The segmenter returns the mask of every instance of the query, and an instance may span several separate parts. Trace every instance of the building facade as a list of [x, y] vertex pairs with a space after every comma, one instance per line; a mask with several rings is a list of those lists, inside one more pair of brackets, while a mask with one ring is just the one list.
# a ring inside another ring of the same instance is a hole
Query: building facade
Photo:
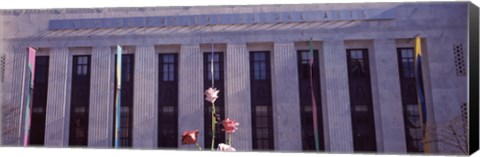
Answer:
[[[213, 85], [221, 91], [216, 106], [221, 119], [230, 118], [240, 122], [239, 130], [232, 135], [232, 145], [239, 151], [267, 151], [298, 152], [315, 150], [313, 134], [312, 91], [316, 104], [320, 151], [329, 152], [364, 152], [397, 153], [423, 152], [423, 136], [420, 126], [414, 70], [414, 35], [421, 36], [423, 56], [421, 70], [427, 108], [428, 123], [432, 128], [432, 138], [443, 139], [441, 126], [462, 115], [467, 98], [466, 56], [468, 2], [437, 3], [374, 3], [237, 6], [172, 7], [31, 10], [3, 10], [0, 21], [2, 67], [2, 145], [23, 145], [23, 120], [28, 93], [28, 46], [37, 48], [30, 144], [51, 147], [76, 147], [113, 148], [116, 45], [122, 46], [121, 146], [142, 149], [195, 149], [190, 145], [180, 145], [180, 135], [184, 130], [200, 129], [199, 145], [210, 148], [211, 106], [204, 99], [204, 90]], [[462, 153], [459, 149], [446, 142], [433, 141], [429, 143], [433, 153]], [[227, 138], [219, 129], [216, 143]], [[212, 56], [214, 63], [214, 76], [209, 75]], [[313, 60], [308, 47], [312, 40]], [[309, 65], [311, 58], [313, 62], [312, 72]]]

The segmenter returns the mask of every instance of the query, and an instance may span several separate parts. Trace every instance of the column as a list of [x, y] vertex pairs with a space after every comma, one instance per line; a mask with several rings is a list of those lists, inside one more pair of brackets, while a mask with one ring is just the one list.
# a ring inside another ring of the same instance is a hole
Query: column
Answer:
[[[375, 84], [371, 91], [376, 91], [377, 98], [375, 98], [378, 103], [374, 106], [375, 110], [375, 115], [379, 115], [378, 119], [380, 128], [377, 132], [377, 140], [377, 147], [383, 148], [383, 152], [388, 153], [405, 153], [406, 149], [405, 128], [403, 116], [403, 109], [402, 104], [399, 72], [396, 47], [394, 39], [374, 39], [374, 51], [372, 61], [373, 65], [372, 70], [376, 75], [378, 77], [372, 77], [372, 84]], [[377, 84], [373, 83], [375, 78]]]
[[13, 49], [10, 49], [13, 59], [9, 59], [5, 66], [12, 66], [11, 70], [5, 72], [5, 76], [11, 76], [12, 80], [5, 78], [6, 83], [11, 83], [10, 90], [10, 94], [5, 97], [2, 101], [1, 107], [2, 115], [1, 119], [3, 124], [2, 129], [2, 144], [9, 146], [23, 146], [23, 125], [22, 121], [24, 117], [23, 112], [25, 111], [25, 107], [26, 93], [28, 93], [26, 83], [28, 83], [26, 79], [27, 62], [28, 54], [27, 50], [24, 48], [17, 48]]
[[344, 42], [341, 40], [328, 40], [324, 42], [324, 48], [323, 59], [320, 66], [323, 73], [320, 78], [325, 80], [321, 87], [322, 89], [322, 96], [326, 109], [326, 117], [325, 126], [329, 136], [326, 136], [326, 148], [330, 148], [330, 152], [342, 152], [344, 153], [353, 152], [353, 143], [352, 130], [351, 117], [349, 93], [347, 65], [346, 60], [346, 52]]
[[225, 87], [225, 98], [226, 116], [236, 120], [240, 124], [238, 129], [232, 136], [232, 146], [238, 150], [247, 151], [252, 151], [251, 105], [250, 88], [249, 54], [245, 43], [240, 44], [234, 43], [235, 44], [229, 43], [227, 46], [226, 60]]
[[71, 58], [69, 54], [68, 48], [52, 48], [50, 52], [49, 80], [47, 102], [46, 120], [45, 135], [45, 147], [63, 147], [68, 146], [68, 135], [70, 108], [70, 98], [71, 90], [70, 92], [71, 74]]
[[297, 57], [293, 41], [286, 43], [276, 43], [274, 44], [272, 77], [273, 111], [275, 149], [285, 151], [302, 151], [302, 145], [300, 111], [299, 89], [298, 80]]
[[113, 118], [113, 94], [114, 90], [113, 85], [113, 75], [112, 77], [113, 64], [112, 55], [110, 47], [94, 47], [92, 51], [91, 66], [90, 102], [89, 117], [89, 122], [88, 147], [103, 148], [112, 146]]
[[[204, 143], [203, 131], [204, 125], [204, 101], [203, 78], [203, 74], [202, 55], [199, 44], [192, 44], [190, 45], [181, 45], [179, 57], [179, 103], [178, 116], [179, 114], [178, 129], [179, 135], [182, 135], [183, 131], [192, 130], [198, 129], [200, 132], [197, 141], [199, 145], [203, 147]], [[181, 145], [181, 141], [179, 139], [179, 149], [189, 149], [196, 148], [192, 145]]]
[[157, 73], [158, 67], [156, 63], [157, 57], [153, 45], [149, 46], [137, 46], [135, 53], [134, 79], [133, 110], [133, 136], [132, 138], [133, 142], [132, 144], [133, 148], [157, 148], [157, 127], [156, 127], [158, 111], [157, 110], [156, 87]]

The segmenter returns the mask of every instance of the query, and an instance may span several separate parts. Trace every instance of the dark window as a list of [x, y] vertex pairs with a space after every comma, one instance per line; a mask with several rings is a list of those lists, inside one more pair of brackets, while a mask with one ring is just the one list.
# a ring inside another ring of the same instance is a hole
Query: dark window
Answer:
[[29, 145], [44, 145], [45, 129], [46, 107], [47, 100], [48, 84], [49, 59], [48, 56], [37, 56], [35, 60], [35, 69], [33, 94], [31, 118], [31, 124], [29, 140]]
[[75, 75], [76, 74], [79, 76], [84, 76], [88, 75], [89, 69], [88, 71], [89, 67], [89, 63], [88, 65], [89, 61], [87, 60], [90, 58], [84, 57], [78, 57], [77, 60], [76, 71]]
[[71, 104], [70, 123], [69, 146], [87, 146], [88, 142], [88, 121], [89, 117], [90, 77], [90, 55], [82, 55], [80, 56], [73, 56], [73, 63], [71, 91]]
[[[220, 90], [219, 97], [215, 102], [216, 113], [222, 121], [225, 117], [224, 106], [224, 78], [223, 53], [219, 52], [215, 52], [213, 56], [214, 72], [214, 88]], [[205, 149], [211, 149], [212, 128], [211, 124], [212, 118], [212, 104], [205, 100], [204, 102], [205, 106], [204, 117], [204, 131], [205, 129], [204, 135], [204, 139]], [[210, 51], [209, 53], [204, 53], [204, 88], [205, 90], [212, 87], [211, 64], [212, 55]], [[221, 128], [224, 128], [220, 120], [217, 124], [215, 132], [215, 142], [214, 147], [217, 148], [219, 143], [225, 143], [225, 132], [221, 131]]]
[[159, 90], [158, 127], [158, 148], [177, 148], [178, 138], [178, 107], [178, 60], [177, 54], [159, 54], [159, 78], [163, 78], [159, 82]]
[[250, 71], [251, 89], [252, 121], [252, 134], [253, 150], [274, 150], [273, 126], [272, 105], [271, 83], [270, 76], [270, 68], [269, 51], [258, 51], [250, 53]]
[[133, 54], [129, 54], [127, 55], [122, 55], [122, 85], [123, 83], [123, 82], [128, 83], [133, 83], [133, 79], [134, 75], [133, 76], [134, 66], [134, 59]]
[[347, 49], [347, 58], [349, 89], [351, 106], [352, 132], [353, 134], [354, 150], [360, 152], [372, 152], [376, 151], [376, 140], [372, 97], [369, 64], [368, 53], [368, 49]]
[[[312, 150], [316, 150], [315, 145], [315, 140], [313, 123], [313, 119], [312, 92], [312, 86], [310, 80], [310, 72], [311, 74], [310, 65], [311, 55], [309, 50], [299, 50], [298, 53], [298, 72], [300, 95], [300, 109], [302, 133], [302, 147], [304, 151]], [[313, 51], [314, 57], [314, 61], [312, 69], [313, 88], [313, 92], [314, 92], [317, 111], [317, 120], [319, 140], [319, 149], [324, 151], [323, 119], [322, 121], [322, 108], [320, 92], [319, 66], [318, 57], [318, 51]]]
[[401, 57], [402, 72], [401, 76], [404, 78], [415, 78], [414, 67], [414, 54], [413, 49], [402, 49], [400, 53], [402, 58]]
[[254, 70], [253, 68], [254, 74], [254, 80], [266, 80], [267, 74], [266, 55], [268, 54], [264, 53], [253, 53], [253, 64]]
[[[132, 135], [133, 113], [133, 83], [134, 57], [131, 53], [122, 55], [121, 76], [121, 88], [120, 95], [121, 93], [120, 107], [121, 105], [120, 112], [120, 118], [119, 139], [119, 147], [132, 147]], [[115, 127], [116, 105], [114, 100], [114, 107], [113, 114], [114, 118], [113, 129], [113, 146], [115, 146]], [[117, 78], [115, 77], [114, 93], [116, 96], [116, 88]], [[115, 68], [114, 66], [115, 76], [117, 75], [116, 68], [117, 63], [115, 59]]]
[[163, 55], [163, 56], [161, 59], [162, 65], [161, 70], [162, 68], [162, 77], [161, 77], [163, 81], [175, 81], [175, 56], [173, 55]]
[[[423, 130], [420, 125], [420, 116], [418, 107], [415, 72], [414, 59], [414, 48], [398, 48], [398, 59], [400, 76], [401, 90], [403, 110], [406, 136], [407, 150], [409, 152], [423, 152]], [[421, 74], [421, 68], [420, 71]]]

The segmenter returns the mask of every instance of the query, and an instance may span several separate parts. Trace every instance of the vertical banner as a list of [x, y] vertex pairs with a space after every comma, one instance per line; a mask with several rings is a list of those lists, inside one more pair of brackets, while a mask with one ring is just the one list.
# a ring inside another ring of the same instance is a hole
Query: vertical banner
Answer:
[[424, 151], [425, 153], [430, 152], [429, 139], [429, 133], [427, 121], [427, 114], [425, 100], [423, 89], [422, 77], [421, 68], [421, 61], [422, 57], [421, 46], [421, 39], [419, 35], [418, 34], [415, 38], [415, 68], [416, 87], [417, 93], [417, 98], [420, 117], [420, 125], [422, 129], [423, 127], [424, 141], [424, 145], [423, 143]]
[[214, 86], [214, 71], [213, 73], [214, 69], [214, 45], [212, 41], [211, 48], [211, 71], [212, 85], [212, 89]]
[[29, 47], [28, 56], [28, 65], [29, 71], [28, 69], [29, 77], [29, 86], [27, 99], [26, 106], [25, 116], [24, 121], [25, 119], [24, 128], [24, 147], [28, 146], [28, 142], [31, 118], [32, 101], [30, 100], [33, 95], [34, 82], [34, 78], [35, 62], [36, 51], [34, 48], [30, 47]]
[[313, 76], [314, 55], [313, 52], [313, 44], [311, 38], [309, 42], [310, 58], [310, 81], [311, 87], [312, 105], [313, 123], [314, 128], [315, 146], [317, 153], [319, 150], [319, 142], [318, 135], [317, 116], [317, 109], [314, 91]]
[[122, 54], [122, 50], [121, 46], [117, 45], [116, 65], [116, 87], [115, 106], [115, 110], [116, 108], [115, 115], [115, 148], [118, 148], [120, 144], [119, 143], [119, 135], [120, 125], [121, 103], [120, 99], [121, 93], [121, 76]]

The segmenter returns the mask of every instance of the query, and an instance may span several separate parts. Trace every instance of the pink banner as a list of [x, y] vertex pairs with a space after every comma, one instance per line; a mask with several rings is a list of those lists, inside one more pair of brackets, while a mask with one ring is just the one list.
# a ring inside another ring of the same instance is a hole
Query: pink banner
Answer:
[[31, 87], [33, 88], [34, 75], [35, 63], [36, 50], [33, 48], [29, 47], [29, 59], [28, 57], [29, 64], [28, 64], [30, 68], [31, 72]]
[[26, 107], [25, 116], [24, 136], [24, 145], [25, 147], [28, 146], [29, 140], [28, 142], [29, 132], [31, 123], [31, 119], [32, 101], [34, 100], [31, 100], [33, 96], [34, 75], [35, 71], [34, 73], [35, 64], [36, 50], [33, 48], [29, 47], [28, 61], [28, 65], [30, 77], [28, 95]]

